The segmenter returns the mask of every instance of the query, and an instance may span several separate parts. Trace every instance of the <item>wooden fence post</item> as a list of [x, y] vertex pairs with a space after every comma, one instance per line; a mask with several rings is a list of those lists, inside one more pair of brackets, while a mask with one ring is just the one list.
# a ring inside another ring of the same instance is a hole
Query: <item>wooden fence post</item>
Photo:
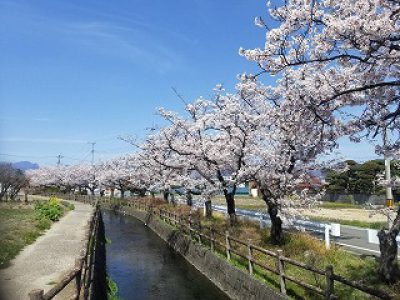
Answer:
[[226, 231], [225, 234], [226, 248], [226, 252], [227, 260], [229, 261], [231, 259], [231, 255], [230, 250], [231, 246], [229, 236], [229, 231]]
[[75, 261], [75, 269], [77, 272], [75, 279], [76, 281], [76, 299], [79, 299], [81, 287], [81, 283], [82, 269], [82, 262], [83, 262], [82, 258], [77, 258]]
[[192, 238], [192, 228], [191, 215], [189, 214], [188, 223], [189, 229], [189, 233], [191, 240]]
[[32, 290], [28, 295], [30, 300], [43, 300], [44, 292], [44, 290], [38, 289], [34, 289], [36, 290]]
[[198, 228], [199, 226], [198, 237], [199, 243], [202, 244], [202, 235], [201, 237], [202, 231], [202, 227], [200, 222], [199, 220], [199, 224]]
[[280, 285], [280, 289], [281, 293], [286, 294], [286, 285], [284, 275], [284, 264], [282, 260], [281, 261], [282, 254], [282, 250], [277, 250], [277, 270], [279, 274]]
[[325, 299], [331, 299], [334, 293], [334, 280], [332, 274], [333, 276], [333, 266], [331, 265], [330, 265], [326, 266], [325, 274], [326, 276], [326, 286], [325, 295]]
[[214, 232], [212, 226], [210, 226], [210, 231], [209, 229], [210, 235], [210, 247], [212, 252], [214, 252], [215, 248], [214, 239]]
[[253, 262], [252, 251], [252, 247], [250, 243], [250, 241], [247, 246], [248, 250], [248, 260], [249, 274], [252, 275], [253, 275]]

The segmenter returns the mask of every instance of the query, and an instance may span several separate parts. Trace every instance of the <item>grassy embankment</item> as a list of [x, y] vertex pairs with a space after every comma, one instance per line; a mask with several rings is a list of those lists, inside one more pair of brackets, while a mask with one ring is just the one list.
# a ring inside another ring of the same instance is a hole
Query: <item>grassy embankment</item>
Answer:
[[43, 234], [45, 230], [50, 228], [52, 223], [56, 221], [68, 211], [74, 209], [73, 205], [70, 205], [66, 202], [61, 202], [54, 199], [52, 204], [48, 201], [42, 201], [27, 205], [16, 202], [12, 202], [0, 203], [0, 268], [4, 268], [8, 266], [9, 261], [15, 257], [25, 246], [34, 242], [39, 236]]
[[[283, 254], [288, 257], [319, 269], [324, 270], [327, 265], [332, 265], [335, 273], [352, 280], [370, 286], [398, 294], [398, 299], [400, 299], [400, 283], [391, 286], [383, 284], [378, 277], [376, 272], [377, 266], [377, 261], [372, 257], [363, 258], [345, 251], [340, 248], [333, 245], [329, 250], [325, 249], [324, 243], [305, 233], [295, 232], [289, 232], [285, 233], [285, 242], [278, 246], [271, 243], [269, 232], [268, 230], [261, 230], [255, 223], [244, 222], [240, 221], [237, 226], [233, 227], [228, 226], [224, 215], [215, 213], [211, 219], [204, 219], [199, 212], [193, 217], [201, 222], [202, 228], [206, 231], [211, 226], [219, 232], [223, 233], [228, 230], [231, 236], [243, 241], [248, 241], [252, 244], [270, 250], [275, 251], [279, 249], [283, 250]], [[285, 273], [301, 280], [324, 289], [325, 285], [325, 278], [294, 266], [287, 264], [285, 267]], [[366, 294], [336, 282], [335, 287], [335, 294], [341, 299], [367, 299]], [[291, 282], [287, 281], [287, 289], [290, 296], [296, 299], [321, 299], [323, 298]], [[274, 274], [255, 266], [255, 276], [266, 284], [279, 290], [279, 278]], [[257, 252], [253, 255], [258, 261], [275, 268], [276, 259]], [[248, 261], [233, 254], [232, 264], [246, 271], [248, 267]], [[160, 205], [166, 209], [172, 210], [182, 215], [188, 215], [189, 211], [188, 207], [182, 206], [175, 207], [165, 204]], [[233, 247], [243, 253], [247, 253], [247, 248], [233, 242]], [[225, 250], [217, 247], [217, 255], [225, 257]], [[221, 243], [225, 244], [224, 237], [219, 237]]]

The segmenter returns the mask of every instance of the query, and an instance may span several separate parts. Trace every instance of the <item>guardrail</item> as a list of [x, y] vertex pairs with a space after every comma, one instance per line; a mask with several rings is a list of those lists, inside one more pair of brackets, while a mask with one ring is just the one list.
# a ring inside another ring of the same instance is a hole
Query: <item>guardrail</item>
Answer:
[[[365, 293], [370, 296], [374, 296], [380, 299], [393, 299], [393, 295], [379, 289], [367, 286], [358, 282], [352, 281], [334, 273], [333, 266], [329, 265], [323, 270], [314, 267], [292, 259], [283, 255], [282, 250], [273, 251], [254, 245], [249, 241], [246, 242], [231, 236], [228, 231], [222, 233], [215, 230], [211, 227], [204, 227], [199, 223], [194, 223], [189, 216], [188, 218], [171, 211], [157, 208], [146, 202], [137, 201], [133, 201], [126, 206], [135, 208], [134, 209], [145, 211], [149, 214], [145, 219], [149, 219], [151, 215], [156, 215], [163, 221], [168, 224], [177, 228], [203, 245], [210, 247], [211, 251], [216, 252], [223, 253], [228, 261], [232, 260], [234, 255], [246, 262], [248, 271], [251, 276], [259, 273], [254, 266], [277, 276], [280, 292], [287, 295], [287, 280], [305, 289], [313, 292], [327, 299], [339, 299], [335, 294], [335, 283], [340, 283]], [[324, 279], [324, 284], [314, 285], [306, 282], [292, 274], [286, 272], [287, 265], [291, 265], [306, 271], [312, 272], [316, 276], [322, 276]], [[268, 259], [260, 260], [262, 256]], [[264, 263], [266, 261], [271, 262], [271, 264]], [[122, 210], [125, 206], [121, 206]]]
[[74, 294], [71, 299], [89, 299], [91, 294], [92, 284], [94, 280], [94, 273], [96, 252], [98, 241], [99, 220], [100, 210], [96, 202], [96, 208], [95, 212], [88, 222], [85, 234], [85, 248], [81, 250], [78, 258], [76, 258], [74, 268], [67, 273], [55, 286], [45, 293], [43, 289], [38, 289], [32, 290], [29, 294], [29, 300], [47, 300], [52, 299], [62, 291], [73, 281], [75, 281], [74, 288]]

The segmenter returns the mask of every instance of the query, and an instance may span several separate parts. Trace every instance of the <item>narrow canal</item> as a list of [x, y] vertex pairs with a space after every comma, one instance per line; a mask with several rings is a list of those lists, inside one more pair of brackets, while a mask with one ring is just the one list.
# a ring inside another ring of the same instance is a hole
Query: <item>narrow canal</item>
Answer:
[[112, 241], [107, 246], [107, 269], [110, 276], [118, 285], [120, 298], [125, 300], [136, 299], [199, 299], [209, 300], [228, 299], [224, 294], [182, 257], [174, 252], [167, 244], [141, 222], [130, 216], [125, 216], [111, 212], [103, 212], [106, 237]]

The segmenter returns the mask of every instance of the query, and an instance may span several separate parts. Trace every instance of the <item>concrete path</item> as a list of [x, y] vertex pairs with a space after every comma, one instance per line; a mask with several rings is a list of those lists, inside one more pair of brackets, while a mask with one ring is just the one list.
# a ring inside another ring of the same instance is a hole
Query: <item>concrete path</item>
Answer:
[[[78, 202], [68, 201], [75, 205], [75, 210], [70, 211], [58, 222], [54, 223], [50, 229], [42, 236], [37, 239], [34, 243], [24, 248], [12, 262], [9, 267], [0, 271], [0, 300], [11, 300], [28, 299], [28, 293], [34, 289], [44, 289], [45, 292], [52, 288], [53, 284], [61, 279], [63, 275], [73, 268], [75, 260], [79, 255], [80, 250], [84, 248], [84, 238], [87, 222], [95, 210], [92, 206]], [[59, 300], [64, 297], [58, 297]]]

